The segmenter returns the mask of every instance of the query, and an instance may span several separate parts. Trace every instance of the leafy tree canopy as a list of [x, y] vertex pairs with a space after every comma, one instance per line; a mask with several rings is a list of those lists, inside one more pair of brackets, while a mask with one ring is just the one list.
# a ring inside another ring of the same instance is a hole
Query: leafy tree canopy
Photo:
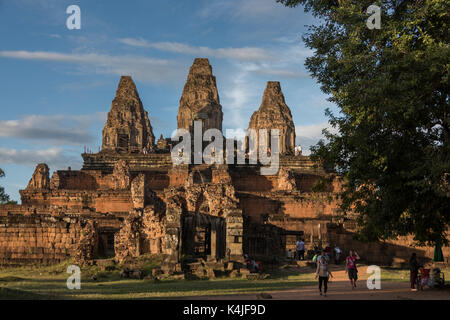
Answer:
[[[4, 188], [0, 186], [0, 204], [16, 203], [15, 201], [11, 201], [9, 195], [6, 194]], [[5, 176], [4, 172], [0, 167], [0, 178], [1, 178]]]
[[[303, 39], [308, 47], [314, 50], [314, 54], [306, 60], [306, 67], [339, 109], [339, 115], [326, 110], [331, 125], [337, 132], [324, 131], [327, 141], [320, 141], [312, 150], [313, 159], [319, 160], [343, 176], [344, 186], [341, 195], [341, 210], [356, 214], [360, 227], [359, 235], [361, 240], [387, 239], [411, 233], [420, 244], [448, 243], [446, 235], [450, 217], [450, 160], [449, 75], [450, 55], [448, 26], [449, 22], [450, 4], [448, 0], [385, 0], [381, 1], [349, 0], [277, 0], [287, 6], [304, 5], [304, 9], [320, 19], [320, 25], [310, 27]], [[368, 18], [367, 9], [372, 3], [381, 7], [381, 28], [370, 30], [366, 24]]]

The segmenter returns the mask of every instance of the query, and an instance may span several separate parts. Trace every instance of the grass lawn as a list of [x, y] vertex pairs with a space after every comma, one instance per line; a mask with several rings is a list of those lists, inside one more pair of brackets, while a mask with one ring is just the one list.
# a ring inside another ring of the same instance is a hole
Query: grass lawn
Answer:
[[[101, 271], [95, 266], [82, 268], [81, 290], [68, 290], [65, 282], [69, 276], [66, 272], [67, 266], [71, 264], [69, 260], [58, 265], [42, 267], [30, 267], [8, 268], [0, 270], [0, 299], [125, 299], [176, 298], [190, 296], [199, 296], [248, 294], [275, 291], [317, 284], [311, 269], [300, 271], [281, 271], [272, 274], [270, 278], [262, 280], [249, 280], [238, 278], [218, 278], [210, 280], [165, 280], [157, 282], [150, 280], [119, 279], [119, 269], [110, 271]], [[382, 268], [382, 281], [409, 281], [409, 271], [389, 268]], [[150, 259], [143, 266], [149, 272], [157, 263]], [[99, 280], [91, 280], [94, 273]]]

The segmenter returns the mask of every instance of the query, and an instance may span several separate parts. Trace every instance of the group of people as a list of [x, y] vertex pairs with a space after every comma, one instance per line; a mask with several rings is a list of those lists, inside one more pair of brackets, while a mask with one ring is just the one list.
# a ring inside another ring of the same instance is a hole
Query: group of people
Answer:
[[[332, 273], [328, 270], [329, 256], [324, 248], [319, 256], [312, 260], [317, 263], [315, 278], [319, 280], [319, 290], [321, 297], [322, 295], [326, 296], [328, 288], [328, 282], [330, 277], [333, 277]], [[350, 250], [349, 254], [346, 258], [345, 263], [346, 264], [345, 269], [351, 284], [352, 289], [356, 288], [356, 283], [358, 279], [358, 271], [356, 263], [361, 258], [355, 250]], [[419, 269], [423, 266], [418, 262], [416, 253], [412, 253], [411, 257], [409, 261], [410, 275], [410, 281], [411, 291], [417, 291], [416, 285], [416, 281], [418, 276]], [[322, 286], [324, 290], [322, 291]]]
[[[334, 252], [334, 263], [338, 265], [341, 261], [341, 254], [342, 252], [340, 248], [336, 245], [335, 244], [334, 251], [328, 244], [323, 250], [325, 253], [325, 254], [327, 261], [330, 261], [332, 254], [333, 250]], [[321, 255], [322, 250], [316, 248], [314, 251], [315, 253], [312, 259], [312, 260], [315, 264], [317, 262], [317, 258]], [[304, 248], [304, 243], [303, 246]], [[304, 249], [303, 252], [304, 254]]]
[[[317, 257], [316, 261], [317, 265], [316, 269], [315, 278], [319, 280], [319, 290], [321, 297], [322, 295], [327, 296], [329, 278], [333, 276], [331, 272], [328, 267], [329, 257], [325, 249], [321, 251], [321, 255]], [[352, 290], [356, 288], [356, 284], [358, 277], [358, 272], [356, 264], [356, 261], [360, 259], [360, 258], [357, 252], [351, 249], [346, 259], [346, 265], [345, 269], [351, 283]], [[323, 286], [323, 291], [321, 290]]]
[[[334, 277], [328, 267], [331, 256], [331, 249], [328, 245], [314, 256], [312, 260], [316, 265], [315, 277], [319, 282], [319, 289], [320, 295], [327, 296], [328, 286], [328, 280]], [[345, 260], [345, 270], [351, 283], [352, 291], [356, 286], [358, 278], [357, 260], [360, 260], [360, 257], [356, 251], [351, 250]], [[416, 253], [412, 253], [409, 262], [411, 291], [417, 291], [416, 285], [419, 269], [423, 266], [418, 262]], [[297, 256], [299, 260], [304, 260], [305, 245], [303, 239], [300, 239], [297, 243]], [[336, 264], [339, 264], [340, 256], [342, 252], [338, 246], [335, 246], [334, 251], [334, 259]]]

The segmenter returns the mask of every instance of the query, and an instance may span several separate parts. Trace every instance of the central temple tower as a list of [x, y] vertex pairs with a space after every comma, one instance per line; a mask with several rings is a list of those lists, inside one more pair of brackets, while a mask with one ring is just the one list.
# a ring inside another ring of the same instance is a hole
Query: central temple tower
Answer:
[[223, 114], [216, 85], [216, 79], [213, 75], [211, 66], [208, 59], [204, 58], [196, 58], [190, 69], [187, 79], [180, 101], [180, 105], [177, 118], [177, 127], [185, 129], [189, 131], [193, 134], [193, 127], [194, 121], [201, 121], [203, 132], [209, 129], [214, 128], [222, 131]]

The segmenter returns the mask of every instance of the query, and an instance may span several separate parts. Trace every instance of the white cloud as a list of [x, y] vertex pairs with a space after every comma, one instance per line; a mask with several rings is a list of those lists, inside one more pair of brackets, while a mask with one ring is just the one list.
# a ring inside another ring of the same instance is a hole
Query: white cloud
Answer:
[[331, 133], [336, 133], [335, 129], [331, 127], [329, 123], [325, 122], [326, 123], [322, 123], [307, 125], [299, 125], [295, 126], [296, 134], [296, 144], [301, 145], [303, 150], [303, 154], [309, 155], [310, 151], [309, 150], [311, 146], [315, 145], [321, 139], [326, 139], [322, 133], [322, 129], [328, 129]]
[[176, 42], [157, 42], [153, 43], [141, 38], [136, 39], [132, 38], [119, 39], [120, 42], [133, 46], [151, 48], [163, 51], [205, 57], [210, 57], [233, 60], [237, 62], [246, 62], [247, 71], [257, 75], [272, 76], [286, 79], [305, 78], [309, 78], [309, 74], [304, 71], [303, 65], [306, 57], [312, 55], [312, 51], [306, 48], [298, 42], [290, 41], [283, 41], [282, 45], [279, 44], [280, 40], [275, 38], [277, 45], [270, 49], [254, 47], [230, 48], [211, 48], [203, 46], [197, 47], [182, 43]]
[[27, 115], [18, 120], [0, 120], [0, 137], [7, 138], [12, 138], [45, 142], [60, 145], [80, 145], [94, 143], [95, 137], [89, 131], [93, 124], [98, 123], [103, 123], [107, 120], [105, 111], [90, 115], [53, 115], [49, 116], [39, 115]]
[[232, 71], [232, 76], [222, 81], [224, 84], [222, 92], [224, 92], [223, 97], [224, 115], [224, 125], [229, 128], [246, 130], [248, 126], [249, 116], [254, 111], [259, 107], [255, 104], [255, 100], [259, 103], [263, 93], [263, 88], [259, 88], [255, 82], [251, 79], [250, 74], [253, 66], [248, 64], [236, 64]]
[[140, 56], [129, 55], [113, 56], [104, 54], [92, 53], [83, 54], [81, 53], [72, 54], [44, 51], [25, 51], [0, 51], [0, 57], [29, 60], [33, 60], [50, 61], [72, 63], [79, 65], [82, 71], [88, 73], [92, 72], [104, 74], [129, 75], [138, 80], [147, 82], [158, 83], [170, 82], [178, 79], [184, 75], [184, 72], [172, 61], [161, 59], [156, 59]]
[[120, 42], [127, 45], [139, 47], [150, 47], [150, 43], [146, 40], [142, 38], [137, 39], [133, 38], [123, 38], [119, 39], [119, 43]]
[[24, 165], [34, 167], [40, 163], [47, 163], [52, 170], [64, 169], [70, 166], [75, 168], [77, 167], [81, 167], [82, 162], [81, 157], [67, 154], [63, 149], [55, 147], [47, 149], [41, 149], [33, 150], [29, 149], [21, 150], [2, 148], [0, 148], [0, 163], [9, 163], [17, 165]]
[[211, 57], [229, 59], [244, 61], [255, 61], [270, 60], [274, 59], [270, 52], [262, 48], [251, 47], [233, 48], [216, 48], [216, 49], [203, 46], [197, 47], [182, 43], [176, 42], [157, 42], [151, 43], [144, 39], [123, 38], [118, 40], [121, 42], [131, 46], [152, 48], [163, 51], [171, 52], [175, 53], [195, 55], [205, 57]]
[[252, 72], [256, 73], [255, 74], [271, 76], [290, 79], [299, 78], [307, 78], [311, 77], [306, 72], [281, 69], [260, 68], [259, 68]]
[[270, 22], [276, 19], [298, 18], [299, 11], [303, 12], [302, 8], [296, 9], [288, 8], [274, 0], [209, 0], [207, 4], [198, 13], [201, 18], [217, 18], [221, 16], [227, 16], [232, 18], [247, 19]]

